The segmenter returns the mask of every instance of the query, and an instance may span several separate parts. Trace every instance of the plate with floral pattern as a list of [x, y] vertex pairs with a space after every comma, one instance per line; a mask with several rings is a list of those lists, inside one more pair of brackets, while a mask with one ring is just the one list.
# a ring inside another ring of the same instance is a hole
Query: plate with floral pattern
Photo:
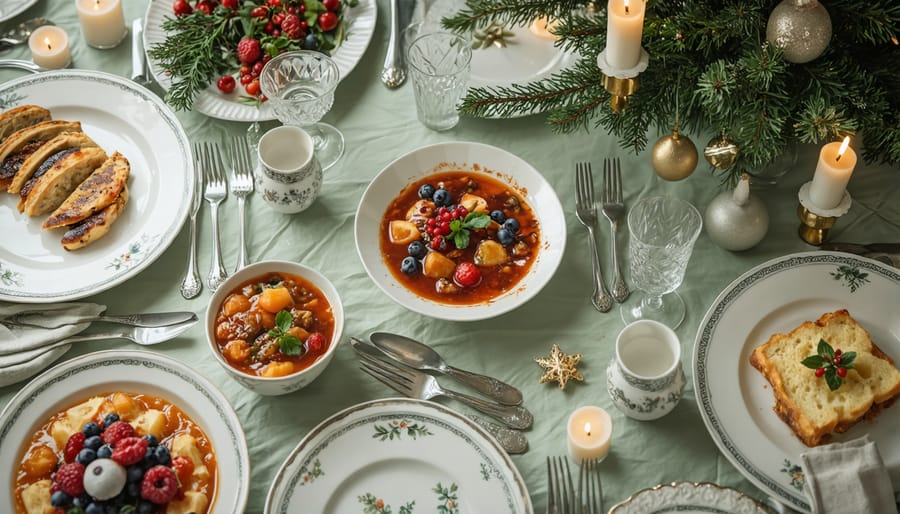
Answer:
[[185, 220], [194, 186], [194, 166], [186, 134], [172, 111], [152, 92], [132, 81], [107, 73], [83, 70], [61, 70], [26, 76], [0, 85], [0, 111], [24, 104], [36, 104], [47, 108], [55, 120], [79, 121], [84, 132], [109, 154], [117, 150], [128, 159], [131, 169], [128, 186], [130, 196], [123, 212], [104, 237], [77, 251], [67, 251], [61, 246], [62, 230], [42, 230], [43, 216], [30, 218], [16, 211], [18, 195], [0, 194], [0, 227], [4, 228], [0, 248], [0, 300], [30, 303], [65, 301], [89, 296], [118, 285], [150, 265], [174, 240]]
[[307, 434], [289, 456], [278, 472], [269, 490], [265, 505], [265, 514], [297, 514], [314, 512], [324, 514], [363, 514], [389, 512], [397, 514], [481, 512], [495, 514], [513, 514], [532, 513], [533, 509], [524, 482], [508, 456], [493, 438], [473, 422], [439, 404], [402, 398], [366, 402], [347, 408], [324, 421]]
[[[699, 326], [693, 356], [694, 387], [704, 422], [718, 448], [743, 475], [761, 489], [794, 509], [808, 511], [810, 507], [804, 493], [805, 478], [799, 455], [808, 449], [773, 411], [774, 401], [771, 386], [749, 362], [751, 351], [777, 333], [787, 333], [804, 322], [817, 320], [824, 313], [845, 309], [870, 333], [874, 342], [896, 362], [900, 362], [900, 319], [897, 315], [897, 305], [900, 298], [900, 270], [869, 259], [849, 254], [819, 251], [793, 254], [771, 260], [752, 269], [735, 280], [718, 295]], [[861, 422], [845, 433], [833, 436], [833, 442], [847, 441], [868, 434], [877, 444], [896, 491], [900, 489], [900, 440], [896, 436], [896, 427], [900, 425], [900, 407], [886, 408], [873, 422]], [[809, 370], [810, 380], [816, 380], [813, 370]]]
[[626, 500], [612, 507], [608, 514], [661, 514], [678, 512], [684, 514], [771, 514], [771, 510], [755, 500], [734, 489], [708, 483], [675, 482], [670, 484], [663, 484], [636, 492]]

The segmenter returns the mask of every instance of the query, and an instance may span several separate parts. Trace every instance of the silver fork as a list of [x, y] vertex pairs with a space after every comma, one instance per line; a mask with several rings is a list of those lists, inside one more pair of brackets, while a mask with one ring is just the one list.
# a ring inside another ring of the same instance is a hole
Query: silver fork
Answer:
[[551, 457], [547, 456], [547, 463], [548, 487], [546, 514], [575, 514], [577, 502], [571, 476], [569, 472], [568, 463], [564, 457]]
[[220, 284], [226, 279], [227, 275], [223, 265], [219, 238], [218, 215], [218, 206], [227, 196], [227, 183], [223, 169], [223, 165], [219, 148], [217, 144], [210, 142], [204, 142], [202, 151], [204, 173], [206, 182], [204, 197], [209, 205], [213, 231], [213, 246], [210, 271], [208, 277], [208, 285], [211, 291], [215, 291]]
[[194, 161], [196, 165], [195, 174], [195, 183], [189, 215], [189, 257], [187, 269], [181, 285], [181, 294], [186, 299], [190, 299], [196, 297], [200, 292], [202, 288], [202, 283], [197, 268], [196, 245], [197, 245], [196, 222], [203, 195], [203, 177], [204, 169], [200, 160], [201, 149], [199, 143], [193, 146]]
[[245, 199], [254, 191], [253, 174], [253, 167], [248, 143], [246, 137], [235, 137], [232, 141], [231, 151], [232, 161], [232, 171], [230, 187], [232, 194], [238, 199], [238, 211], [240, 227], [239, 236], [239, 253], [235, 271], [236, 272], [249, 264], [245, 239]]
[[580, 514], [603, 514], [604, 512], [602, 485], [598, 467], [599, 461], [595, 459], [586, 459], [581, 462], [579, 473], [579, 486], [578, 491]]
[[586, 162], [576, 163], [576, 215], [581, 224], [587, 228], [589, 235], [589, 243], [594, 283], [594, 288], [591, 298], [593, 306], [601, 312], [607, 312], [612, 308], [613, 299], [606, 287], [602, 276], [602, 272], [594, 234], [594, 229], [597, 219], [596, 207], [594, 201], [593, 182], [590, 163]]
[[396, 391], [408, 397], [428, 400], [441, 396], [457, 400], [483, 413], [491, 416], [501, 421], [508, 427], [518, 429], [527, 429], [533, 424], [533, 416], [529, 411], [519, 406], [505, 406], [451, 390], [442, 388], [434, 377], [427, 374], [410, 369], [405, 369], [383, 360], [357, 351], [360, 358], [361, 369], [368, 374]]
[[618, 223], [625, 214], [625, 207], [622, 192], [621, 167], [620, 162], [617, 157], [616, 159], [604, 159], [602, 204], [601, 208], [604, 215], [610, 222], [611, 230], [611, 242], [612, 260], [614, 271], [614, 278], [612, 290], [613, 298], [620, 303], [626, 300], [630, 292], [621, 274], [618, 262], [617, 251], [617, 231]]

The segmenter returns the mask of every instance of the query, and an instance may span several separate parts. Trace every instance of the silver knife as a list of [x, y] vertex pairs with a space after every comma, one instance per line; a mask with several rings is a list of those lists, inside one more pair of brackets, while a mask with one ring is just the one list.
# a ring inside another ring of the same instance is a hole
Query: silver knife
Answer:
[[147, 85], [151, 83], [147, 65], [146, 56], [143, 44], [143, 22], [142, 18], [138, 18], [132, 21], [132, 80], [142, 85]]
[[0, 321], [4, 324], [49, 329], [58, 328], [63, 326], [91, 322], [102, 322], [120, 324], [141, 327], [161, 327], [173, 325], [198, 319], [193, 312], [177, 312], [155, 313], [123, 315], [112, 315], [84, 316], [68, 320], [64, 323], [55, 323], [47, 320], [47, 313], [42, 311], [28, 311], [22, 312]]
[[842, 252], [854, 254], [873, 259], [896, 267], [900, 267], [900, 243], [884, 243], [862, 244], [836, 242], [831, 243], [824, 243], [820, 248], [821, 250]]

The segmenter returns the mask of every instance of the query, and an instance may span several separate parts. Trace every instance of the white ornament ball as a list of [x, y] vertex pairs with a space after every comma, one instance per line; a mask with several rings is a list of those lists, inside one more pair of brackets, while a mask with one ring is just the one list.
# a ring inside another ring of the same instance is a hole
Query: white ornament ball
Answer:
[[829, 15], [824, 6], [816, 0], [784, 0], [773, 9], [768, 20], [766, 30], [766, 38], [769, 43], [783, 49], [785, 61], [795, 63], [806, 63], [819, 57], [827, 48], [830, 42], [832, 34], [832, 23]]
[[86, 466], [83, 480], [83, 484], [86, 492], [95, 499], [103, 501], [114, 497], [119, 494], [126, 485], [127, 475], [126, 469], [118, 463], [110, 459], [102, 458], [98, 458]]
[[725, 191], [716, 196], [710, 203], [706, 210], [704, 217], [704, 226], [711, 239], [719, 246], [730, 251], [740, 251], [748, 249], [759, 243], [766, 235], [769, 223], [769, 219], [766, 207], [758, 197], [749, 194], [749, 177], [745, 174], [734, 191]]

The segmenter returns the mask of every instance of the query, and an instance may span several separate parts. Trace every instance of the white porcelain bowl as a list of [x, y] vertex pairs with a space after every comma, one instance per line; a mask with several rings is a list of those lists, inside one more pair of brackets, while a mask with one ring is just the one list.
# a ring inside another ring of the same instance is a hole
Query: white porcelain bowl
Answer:
[[[392, 299], [409, 310], [439, 319], [469, 321], [491, 318], [515, 309], [536, 295], [552, 278], [562, 258], [566, 242], [566, 229], [563, 211], [556, 193], [540, 172], [522, 159], [502, 149], [484, 144], [468, 142], [448, 142], [418, 148], [387, 165], [372, 181], [362, 196], [357, 210], [355, 224], [355, 240], [359, 257], [372, 280]], [[506, 183], [520, 194], [532, 208], [539, 222], [541, 240], [539, 252], [527, 275], [511, 290], [486, 302], [472, 305], [455, 305], [440, 303], [417, 295], [398, 282], [383, 260], [379, 241], [380, 223], [388, 207], [405, 186], [431, 174], [449, 171], [462, 171], [475, 175], [484, 175]]]
[[214, 385], [181, 362], [152, 352], [112, 350], [90, 353], [64, 362], [44, 372], [22, 388], [0, 413], [0, 512], [7, 513], [15, 512], [11, 490], [23, 445], [49, 417], [94, 395], [114, 392], [143, 393], [163, 398], [179, 408], [202, 428], [211, 441], [218, 466], [218, 485], [210, 514], [231, 514], [244, 511], [249, 493], [250, 462], [244, 434], [237, 416], [228, 401]]
[[[229, 277], [220, 285], [212, 296], [208, 305], [205, 320], [206, 337], [210, 351], [230, 376], [247, 389], [262, 395], [281, 395], [296, 391], [306, 386], [322, 373], [333, 357], [341, 337], [344, 321], [344, 315], [341, 301], [337, 291], [330, 281], [317, 271], [302, 264], [286, 261], [262, 261], [243, 268]], [[309, 281], [322, 292], [331, 306], [334, 317], [334, 334], [325, 353], [307, 368], [283, 377], [261, 377], [239, 371], [228, 363], [217, 347], [214, 332], [217, 311], [230, 292], [241, 283], [272, 272], [281, 272], [302, 277]]]

